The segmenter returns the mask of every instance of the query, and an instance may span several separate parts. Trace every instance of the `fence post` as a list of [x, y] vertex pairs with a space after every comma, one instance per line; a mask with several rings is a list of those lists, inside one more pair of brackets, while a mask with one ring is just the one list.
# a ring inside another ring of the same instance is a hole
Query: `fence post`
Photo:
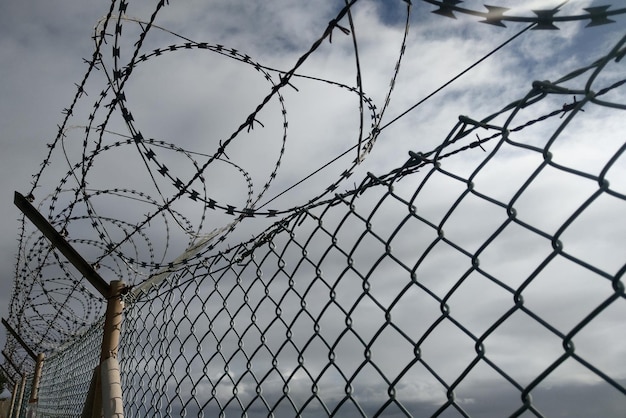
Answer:
[[102, 392], [101, 400], [105, 418], [124, 418], [121, 384], [120, 368], [117, 358], [123, 315], [124, 304], [121, 297], [125, 285], [123, 281], [110, 281], [111, 292], [107, 302], [107, 308], [105, 317], [104, 332], [101, 350], [100, 367], [100, 376]]
[[18, 418], [20, 417], [21, 407], [22, 405], [26, 382], [26, 374], [22, 375], [18, 399], [17, 397], [16, 402], [16, 410], [15, 417]]
[[45, 359], [45, 355], [41, 352], [37, 357], [35, 369], [32, 384], [31, 391], [28, 408], [29, 410], [28, 416], [35, 416], [38, 402], [38, 393], [41, 377], [44, 359]]
[[15, 416], [13, 413], [16, 401], [20, 387], [20, 383], [19, 381], [15, 381], [13, 389], [11, 398], [11, 402], [9, 412], [9, 418], [13, 418]]
[[100, 410], [95, 409], [96, 393], [100, 393], [100, 367], [99, 365], [94, 368], [90, 384], [81, 415], [81, 418], [87, 418], [100, 417], [99, 411], [101, 410], [101, 403], [98, 403], [98, 406], [100, 406]]
[[100, 417], [103, 410], [105, 418], [123, 418], [123, 408], [120, 372], [117, 358], [123, 311], [123, 303], [121, 297], [125, 288], [124, 281], [112, 281], [109, 285], [95, 270], [36, 209], [26, 198], [16, 191], [14, 197], [14, 203], [24, 214], [42, 233], [50, 242], [91, 284], [107, 301], [104, 330], [101, 352], [100, 365], [95, 368], [93, 377], [83, 411], [83, 416]]
[[82, 414], [82, 418], [99, 418], [103, 416], [107, 418], [124, 418], [120, 370], [117, 359], [123, 315], [124, 305], [121, 296], [125, 286], [124, 281], [111, 281], [110, 285], [111, 289], [110, 295], [107, 299], [107, 304], [101, 349], [100, 364], [95, 367]]

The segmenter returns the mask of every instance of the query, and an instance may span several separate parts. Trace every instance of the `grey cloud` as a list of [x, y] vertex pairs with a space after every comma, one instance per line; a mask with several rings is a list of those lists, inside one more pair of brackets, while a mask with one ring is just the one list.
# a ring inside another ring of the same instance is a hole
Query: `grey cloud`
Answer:
[[[224, 378], [218, 386], [219, 397], [230, 398], [235, 380], [244, 376], [246, 359], [238, 344], [251, 349], [265, 336], [270, 352], [263, 349], [254, 357], [257, 377], [271, 371], [267, 399], [280, 399], [282, 378], [271, 364], [273, 354], [279, 353], [277, 370], [287, 376], [298, 367], [297, 349], [303, 349], [308, 370], [319, 372], [329, 361], [328, 345], [336, 344], [334, 355], [352, 374], [367, 357], [363, 341], [372, 344], [370, 355], [392, 380], [414, 356], [412, 344], [386, 323], [385, 310], [392, 306], [391, 319], [415, 341], [441, 316], [441, 304], [417, 286], [421, 284], [442, 299], [471, 267], [471, 259], [446, 243], [440, 241], [417, 268], [415, 284], [409, 274], [423, 252], [437, 237], [434, 229], [415, 219], [398, 199], [390, 195], [370, 219], [359, 219], [343, 203], [323, 215], [325, 231], [319, 230], [305, 246], [305, 239], [320, 225], [314, 218], [305, 219], [295, 231], [296, 243], [284, 232], [273, 240], [286, 264], [282, 267], [276, 253], [268, 250], [267, 259], [246, 263], [238, 285], [236, 272], [214, 276], [196, 291], [155, 302], [162, 312], [134, 322], [141, 329], [135, 356], [166, 335], [173, 343], [159, 345], [156, 359], [142, 363], [147, 381], [155, 372], [177, 368], [177, 373], [166, 376], [172, 386], [186, 366], [192, 369], [180, 387], [186, 391], [198, 384], [200, 402], [209, 398], [211, 382]], [[270, 86], [259, 83], [251, 68], [225, 64], [223, 57], [200, 58], [177, 53], [140, 64], [127, 88], [129, 105], [143, 134], [210, 153], [246, 116]], [[223, 42], [269, 65], [289, 63], [323, 32], [330, 10], [308, 5], [275, 3], [276, 9], [230, 3], [214, 7], [165, 8], [161, 25], [200, 40]], [[358, 170], [362, 174], [369, 169], [378, 174], [406, 157], [406, 149], [428, 151], [440, 143], [464, 108], [479, 118], [530, 88], [528, 73], [549, 77], [548, 68], [524, 68], [526, 60], [507, 50], [496, 62], [410, 116], [411, 123], [383, 132], [370, 159]], [[276, 193], [355, 142], [358, 102], [351, 93], [342, 94], [327, 86], [295, 78], [291, 82], [301, 90], [285, 92], [290, 127], [284, 171], [278, 173]], [[404, 110], [489, 49], [512, 33], [473, 23], [456, 25], [453, 37], [439, 19], [418, 18], [428, 21], [411, 40], [398, 85], [387, 118]], [[567, 333], [580, 319], [582, 305], [589, 313], [611, 289], [585, 281], [590, 272], [560, 258], [524, 290], [525, 307]], [[525, 385], [563, 353], [562, 340], [520, 310], [485, 340], [486, 356]], [[516, 289], [551, 251], [550, 242], [513, 223], [479, 255], [481, 269]], [[513, 295], [475, 270], [448, 300], [450, 315], [478, 337], [514, 305]], [[552, 168], [517, 202], [519, 217], [552, 233], [585, 196], [577, 180], [566, 190]], [[537, 406], [548, 414], [560, 414], [569, 395], [592, 408], [594, 398], [613, 416], [623, 404], [623, 396], [588, 382], [598, 378], [592, 372], [566, 367], [550, 389], [537, 388]], [[519, 390], [493, 383], [505, 380], [482, 362], [459, 387], [458, 404], [475, 416], [505, 416], [521, 405]], [[506, 210], [469, 194], [442, 227], [446, 238], [474, 253], [506, 218]], [[477, 356], [474, 340], [446, 318], [423, 344], [423, 359], [450, 384]], [[395, 62], [380, 57], [396, 57], [402, 32], [391, 10], [383, 14], [385, 38], [374, 39], [363, 33], [372, 52], [363, 51], [366, 86], [380, 106]], [[522, 152], [500, 153], [476, 179], [476, 189], [505, 202], [542, 159], [522, 156]], [[612, 347], [598, 366], [620, 382], [624, 371], [611, 365], [623, 352], [623, 341], [613, 331], [624, 313], [619, 300], [574, 341], [582, 356], [599, 357], [594, 337]], [[95, 160], [93, 187], [125, 186], [141, 189], [147, 186], [143, 162], [123, 146]], [[255, 175], [255, 185], [262, 185], [267, 176], [267, 142], [260, 143], [269, 133], [281, 135], [275, 105], [260, 116], [266, 128], [255, 130], [227, 150], [232, 159]], [[415, 416], [431, 414], [445, 402], [445, 389], [422, 365], [415, 365], [397, 387], [398, 397]], [[602, 200], [563, 236], [564, 249], [615, 272], [615, 254], [589, 251], [585, 240], [598, 220], [620, 214], [621, 205]], [[437, 171], [414, 201], [418, 213], [436, 226], [467, 185]], [[336, 74], [353, 84], [354, 57], [341, 55], [351, 47], [351, 38], [335, 36], [304, 69], [311, 75]], [[368, 364], [355, 384], [355, 396], [369, 415], [377, 411], [388, 389], [377, 371]], [[552, 45], [545, 58], [559, 72], [570, 43], [554, 45], [563, 35], [536, 35], [521, 48], [527, 53]], [[209, 193], [227, 202], [239, 202], [246, 190], [243, 186], [220, 187], [233, 172], [229, 166], [211, 170]], [[69, 100], [75, 80], [65, 69], [81, 63], [79, 58], [55, 70], [59, 85], [44, 102], [47, 107], [63, 107], [68, 101], [54, 102], [62, 92]], [[335, 173], [322, 175], [277, 203], [278, 208], [304, 202], [335, 178]], [[319, 385], [328, 408], [333, 409], [342, 398], [345, 383], [331, 368]], [[110, 196], [97, 207], [99, 214], [137, 222], [143, 206], [115, 205]], [[442, 162], [443, 168], [467, 177], [483, 159], [473, 152]], [[222, 248], [261, 230], [269, 220], [246, 219]], [[193, 174], [188, 160], [159, 149], [158, 154], [181, 178]], [[311, 380], [300, 372], [294, 376], [292, 397], [304, 404], [310, 395]], [[409, 202], [426, 169], [396, 184], [395, 193]], [[180, 255], [189, 240], [170, 218], [172, 244], [166, 259]], [[368, 214], [385, 192], [383, 187], [356, 200], [358, 213]], [[90, 111], [105, 77], [100, 76], [76, 117], [79, 124]], [[377, 34], [381, 22], [357, 8], [357, 27]], [[211, 356], [218, 344], [233, 360], [217, 357], [206, 372], [201, 356]], [[619, 242], [619, 227], [594, 234], [595, 241]], [[156, 30], [146, 46], [161, 47], [175, 39]], [[174, 208], [193, 221], [203, 212], [185, 202]], [[403, 218], [408, 220], [390, 243], [396, 261], [384, 256], [385, 244]], [[211, 212], [205, 227], [226, 225], [232, 217]], [[541, 124], [522, 140], [545, 139], [551, 133]], [[247, 375], [241, 389], [243, 398], [254, 396], [254, 380]], [[66, 170], [65, 165], [46, 180], [52, 191]], [[78, 221], [70, 231], [73, 237], [90, 237]], [[223, 310], [225, 304], [234, 311], [246, 297], [249, 305], [234, 315]], [[7, 89], [21, 104], [29, 100], [19, 89]], [[37, 157], [22, 182], [14, 188], [22, 189], [41, 158]], [[310, 337], [316, 321], [326, 342]], [[62, 24], [49, 29], [37, 27], [52, 40]], [[554, 109], [541, 103], [529, 119]], [[162, 224], [154, 221], [147, 232], [157, 238]], [[71, 133], [68, 146], [82, 140], [81, 129]], [[178, 328], [152, 328], [170, 320], [178, 321]], [[266, 410], [258, 400], [250, 411], [266, 416]], [[284, 399], [275, 415], [293, 411]], [[358, 413], [348, 400], [341, 416]], [[110, 127], [125, 133], [119, 114]], [[289, 331], [295, 346], [280, 347]], [[57, 53], [49, 52], [44, 63], [56, 63]], [[391, 404], [384, 415], [400, 414], [397, 406]], [[263, 263], [263, 278], [257, 280], [256, 263]], [[330, 247], [334, 233], [343, 252]], [[75, 23], [75, 17], [63, 15], [58, 21]], [[207, 336], [209, 318], [218, 317], [210, 326], [215, 334]], [[279, 138], [271, 138], [273, 160]], [[303, 300], [313, 318], [301, 313]], [[189, 361], [175, 358], [183, 348]], [[51, 79], [41, 79], [41, 89], [52, 84]], [[41, 139], [38, 154], [42, 157], [46, 146]], [[132, 9], [143, 18], [148, 9]], [[480, 34], [466, 39], [469, 28]], [[274, 320], [281, 297], [280, 320]], [[579, 63], [569, 60], [564, 67], [573, 68]], [[26, 118], [18, 126], [32, 129]], [[564, 285], [568, 293], [555, 301]], [[51, 116], [49, 134], [58, 120]], [[298, 265], [306, 246], [307, 260]], [[570, 413], [588, 412], [583, 405]], [[458, 414], [449, 407], [442, 416]], [[167, 184], [163, 194], [176, 192]], [[325, 282], [315, 277], [319, 267]], [[189, 403], [188, 413], [200, 407]], [[21, 56], [13, 49], [12, 62]], [[227, 411], [238, 409], [233, 400]], [[216, 288], [224, 293], [209, 297]], [[128, 46], [135, 40], [128, 31]], [[424, 50], [409, 49], [418, 43]], [[557, 184], [563, 193], [554, 195]], [[201, 266], [196, 274], [208, 273]]]

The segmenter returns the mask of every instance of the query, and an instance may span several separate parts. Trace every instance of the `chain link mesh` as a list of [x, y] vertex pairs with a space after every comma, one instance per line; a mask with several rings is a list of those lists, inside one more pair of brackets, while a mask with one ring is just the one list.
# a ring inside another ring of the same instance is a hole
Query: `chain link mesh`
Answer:
[[92, 377], [94, 367], [99, 363], [103, 321], [96, 321], [84, 334], [68, 343], [56, 351], [54, 355], [45, 359], [44, 367], [39, 389], [38, 410], [38, 416], [47, 417], [61, 417], [80, 416], [86, 399]]
[[[119, 355], [126, 417], [211, 416], [259, 417], [486, 416], [486, 404], [494, 416], [594, 415], [594, 407], [575, 400], [583, 392], [591, 394], [617, 417], [626, 409], [626, 383], [624, 323], [626, 316], [624, 222], [626, 207], [626, 144], [621, 138], [597, 138], [593, 117], [611, 121], [613, 132], [623, 132], [625, 103], [623, 70], [626, 38], [622, 38], [604, 57], [557, 80], [534, 82], [525, 96], [480, 121], [462, 115], [439, 146], [429, 150], [410, 150], [406, 162], [386, 173], [368, 174], [353, 189], [339, 190], [339, 181], [307, 204], [284, 212], [256, 209], [249, 194], [246, 209], [224, 206], [207, 197], [201, 218], [216, 207], [249, 223], [264, 215], [279, 220], [250, 240], [226, 247], [225, 236], [234, 230], [234, 221], [168, 265], [158, 258], [147, 233], [135, 233], [161, 216], [169, 237], [170, 227], [163, 208], [137, 225], [100, 217], [93, 228], [104, 231], [103, 219], [125, 233], [118, 244], [96, 246], [106, 250], [100, 262], [116, 256], [153, 280], [137, 281], [125, 299], [126, 307]], [[51, 328], [55, 335], [34, 332], [27, 341], [41, 341], [46, 347], [65, 342], [45, 359], [37, 412], [44, 417], [80, 416], [100, 352], [102, 320], [90, 321], [102, 313], [91, 293], [82, 319], [76, 304], [62, 303], [68, 327]], [[156, 208], [157, 204], [139, 191], [112, 189], [78, 197], [54, 219], [83, 222], [95, 214], [71, 217], [74, 206], [102, 195], [130, 197]], [[57, 267], [74, 292], [89, 292], [71, 280], [65, 265], [49, 262], [55, 255], [35, 233], [28, 236], [45, 260], [35, 271]], [[249, 57], [215, 44], [191, 43], [170, 46], [169, 51], [197, 48], [227, 55], [251, 65]], [[382, 128], [374, 115], [372, 135], [360, 143], [357, 160], [368, 153]], [[132, 246], [132, 254], [148, 253], [149, 264], [116, 252], [122, 243]], [[31, 366], [10, 338], [7, 356]], [[273, 93], [288, 84], [300, 62], [271, 89]], [[139, 45], [134, 57], [140, 62], [164, 54], [164, 48], [139, 56]], [[459, 9], [448, 2], [433, 2], [445, 16]], [[193, 191], [177, 179], [175, 200]], [[133, 130], [135, 144], [154, 146]], [[333, 21], [320, 41], [336, 28], [350, 32]], [[257, 123], [254, 112], [240, 130]], [[125, 120], [132, 127], [132, 118], [122, 106]], [[173, 210], [167, 216], [187, 220]], [[82, 321], [93, 322], [84, 333]], [[157, 157], [148, 147], [147, 160]], [[360, 105], [375, 111], [370, 101]]]
[[[480, 416], [481, 408], [493, 401], [495, 387], [503, 402], [499, 416], [542, 415], [553, 412], [549, 389], [570, 383], [601, 390], [619, 412], [626, 404], [624, 372], [616, 357], [600, 355], [606, 346], [623, 353], [623, 319], [626, 308], [623, 275], [626, 268], [621, 249], [609, 257], [594, 248], [615, 225], [616, 215], [626, 209], [622, 177], [624, 144], [615, 144], [595, 170], [581, 171], [582, 162], [564, 164], [572, 140], [566, 130], [574, 114], [563, 121], [564, 109], [524, 121], [525, 107], [539, 95], [549, 103], [562, 96], [537, 82], [527, 97], [516, 103], [511, 114], [490, 139], [490, 152], [468, 157], [448, 150], [469, 133], [487, 128], [462, 117], [442, 147], [429, 153], [413, 153], [403, 166], [383, 176], [368, 175], [358, 187], [278, 222], [255, 240], [233, 248], [180, 271], [168, 285], [139, 297], [127, 313], [127, 328], [122, 349], [122, 366], [130, 416]], [[528, 128], [538, 121], [552, 126], [556, 134], [540, 143]], [[551, 198], [536, 200], [537, 188], [552, 187], [556, 178], [563, 188], [551, 188]], [[509, 169], [512, 159], [526, 159], [522, 172]], [[566, 414], [581, 405], [562, 403], [559, 410]], [[477, 141], [462, 149], [477, 148]]]

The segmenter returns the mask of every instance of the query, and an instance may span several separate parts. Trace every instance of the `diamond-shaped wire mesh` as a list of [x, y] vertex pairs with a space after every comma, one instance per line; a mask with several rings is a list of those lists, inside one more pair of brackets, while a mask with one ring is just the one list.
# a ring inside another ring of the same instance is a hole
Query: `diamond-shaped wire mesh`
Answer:
[[[125, 413], [127, 417], [214, 416], [278, 417], [483, 416], [487, 413], [506, 416], [594, 415], [594, 407], [575, 399], [585, 392], [618, 416], [626, 409], [626, 382], [624, 326], [626, 315], [625, 273], [626, 145], [620, 138], [598, 143], [593, 124], [580, 119], [614, 111], [614, 130], [623, 131], [624, 79], [619, 67], [626, 50], [624, 37], [605, 57], [554, 82], [534, 82], [527, 95], [480, 121], [462, 116], [440, 145], [428, 151], [410, 152], [405, 163], [385, 174], [369, 174], [352, 190], [339, 191], [335, 182], [328, 190], [337, 194], [279, 214], [269, 209], [265, 215], [280, 220], [248, 241], [229, 247], [219, 245], [234, 228], [231, 223], [169, 265], [155, 256], [157, 247], [143, 231], [150, 219], [134, 224], [94, 215], [89, 204], [87, 214], [67, 215], [69, 221], [90, 221], [103, 238], [110, 223], [138, 260], [143, 251], [150, 262], [136, 260], [112, 245], [76, 240], [106, 250], [102, 260], [114, 259], [112, 271], [151, 277], [123, 296], [126, 306], [119, 354]], [[23, 268], [31, 290], [16, 293], [15, 312], [27, 305], [34, 309], [37, 322], [53, 316], [68, 326], [19, 328], [34, 331], [25, 338], [39, 348], [56, 347], [46, 359], [39, 391], [38, 415], [48, 417], [81, 416], [102, 340], [101, 302], [77, 281], [37, 232], [22, 239], [33, 243]], [[218, 45], [187, 42], [140, 56], [140, 61], [183, 49], [207, 49], [250, 64], [250, 57]], [[132, 198], [152, 208], [158, 205], [140, 191], [115, 189], [77, 197], [69, 207], [102, 195]], [[6, 355], [32, 378], [32, 363], [10, 337]], [[66, 285], [86, 300], [51, 297], [49, 283]], [[237, 208], [207, 199], [201, 217], [218, 207], [233, 217]], [[186, 194], [195, 202], [199, 197], [175, 178], [176, 199]], [[156, 144], [136, 135], [112, 146]], [[162, 207], [151, 219], [162, 221], [169, 238], [170, 221]], [[193, 228], [186, 217], [176, 212], [172, 217], [185, 232]], [[245, 208], [239, 218], [259, 222], [260, 212]], [[455, 7], [448, 2], [430, 2], [440, 6], [439, 14], [450, 15]], [[363, 148], [371, 147], [380, 130], [377, 126]], [[64, 309], [58, 312], [39, 300], [50, 300]], [[28, 382], [21, 411], [26, 412], [30, 387]], [[502, 22], [497, 10], [486, 23]], [[165, 163], [158, 163], [162, 177], [169, 175]], [[255, 113], [240, 129], [253, 126]], [[156, 158], [151, 147], [141, 157]], [[54, 278], [48, 280], [41, 271], [52, 271]], [[132, 118], [124, 107], [124, 118], [130, 125]], [[286, 77], [272, 91], [289, 84]], [[573, 94], [578, 98], [562, 106]]]
[[[624, 314], [624, 259], [606, 258], [590, 247], [601, 237], [577, 236], [575, 228], [620, 229], [612, 215], [626, 210], [625, 196], [607, 182], [608, 164], [596, 174], [557, 164], [559, 153], [549, 156], [549, 147], [531, 148], [518, 142], [524, 135], [502, 135], [491, 154], [468, 168], [464, 161], [421, 162], [420, 171], [377, 178], [370, 176], [356, 189], [276, 224], [255, 246], [244, 245], [180, 272], [170, 286], [139, 298], [128, 312], [122, 355], [128, 411], [134, 416], [222, 415], [269, 416], [474, 416], [495, 394], [482, 388], [489, 381], [504, 401], [500, 416], [529, 414], [541, 416], [550, 405], [547, 390], [569, 380], [598, 382], [613, 403], [626, 405], [623, 371], [601, 356], [601, 347], [623, 347], [621, 334], [610, 329]], [[539, 201], [532, 198], [534, 187], [548, 187], [556, 178], [569, 189], [555, 191], [552, 199]], [[525, 177], [508, 171], [509, 153], [530, 155]], [[508, 176], [512, 178], [497, 190], [486, 187]], [[608, 161], [624, 159], [622, 146]]]
[[100, 355], [100, 347], [102, 340], [102, 321], [97, 321], [85, 333], [62, 347], [52, 356], [44, 360], [44, 369], [39, 386], [37, 416], [48, 417], [57, 417], [80, 416], [86, 399], [92, 377], [94, 367], [98, 362]]
[[[559, 164], [559, 139], [541, 147], [526, 145], [523, 133], [508, 134], [504, 127], [492, 152], [474, 161], [442, 159], [415, 156], [388, 176], [368, 176], [359, 187], [278, 222], [255, 242], [245, 243], [182, 269], [159, 287], [129, 299], [120, 354], [127, 416], [476, 416], [495, 395], [484, 388], [496, 386], [503, 416], [529, 414], [542, 417], [551, 404], [549, 390], [569, 381], [596, 385], [620, 409], [626, 405], [623, 368], [602, 352], [613, 347], [623, 351], [624, 285], [624, 258], [606, 257], [600, 249], [602, 233], [623, 232], [614, 215], [626, 211], [626, 197], [619, 177], [606, 178], [623, 158], [624, 146], [619, 147], [600, 170], [587, 172]], [[76, 416], [82, 408], [101, 336], [98, 323], [89, 332], [48, 359], [39, 397], [42, 416]], [[565, 190], [554, 189], [552, 199], [534, 200], [535, 189], [549, 186], [557, 179]], [[506, 161], [527, 154], [526, 173], [509, 173]], [[589, 231], [582, 241], [576, 228]], [[504, 186], [490, 190], [496, 179]]]

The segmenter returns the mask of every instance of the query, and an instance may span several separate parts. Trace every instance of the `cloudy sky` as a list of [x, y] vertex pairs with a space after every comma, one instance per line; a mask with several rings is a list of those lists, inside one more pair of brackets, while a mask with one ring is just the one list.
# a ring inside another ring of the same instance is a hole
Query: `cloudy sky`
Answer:
[[[341, 10], [344, 2], [279, 0], [266, 2], [230, 1], [172, 3], [161, 9], [140, 53], [186, 42], [182, 37], [238, 51], [230, 54], [184, 49], [153, 55], [136, 66], [123, 91], [134, 120], [130, 128], [115, 111], [102, 137], [93, 128], [88, 137], [87, 155], [99, 140], [112, 149], [97, 155], [86, 179], [90, 190], [124, 188], [166, 198], [176, 192], [162, 177], [152, 182], [133, 146], [116, 143], [139, 131], [146, 138], [155, 138], [156, 159], [169, 169], [173, 178], [188, 179], [243, 123], [273, 87], [264, 74], [279, 82], [277, 73], [268, 69], [290, 70], [323, 34], [329, 21]], [[352, 10], [354, 39], [337, 28], [305, 61], [287, 86], [257, 114], [252, 130], [245, 128], [225, 149], [227, 157], [203, 171], [208, 196], [224, 206], [245, 207], [250, 189], [257, 208], [282, 211], [305, 203], [334, 183], [357, 155], [354, 149], [307, 182], [280, 196], [282, 191], [359, 143], [362, 125], [366, 139], [373, 119], [367, 101], [361, 114], [358, 94], [341, 86], [356, 87], [358, 63], [363, 92], [379, 112], [384, 108], [405, 35], [407, 4], [402, 1], [359, 1]], [[529, 31], [400, 119], [395, 119], [465, 69], [525, 28], [528, 24], [507, 22], [505, 27], [478, 23], [479, 18], [456, 13], [457, 20], [433, 14], [434, 5], [414, 0], [404, 54], [389, 102], [379, 126], [383, 128], [370, 154], [339, 190], [352, 189], [368, 171], [381, 175], [406, 162], [409, 151], [429, 152], [442, 143], [463, 113], [478, 121], [528, 94], [534, 80], [554, 80], [591, 63], [608, 52], [624, 35], [624, 16], [615, 16], [616, 23], [585, 28], [586, 22], [562, 22], [558, 31]], [[2, 233], [0, 315], [8, 318], [18, 245], [19, 212], [13, 205], [13, 190], [28, 193], [64, 118], [63, 110], [71, 105], [94, 50], [93, 35], [109, 7], [101, 2], [41, 2], [28, 0], [0, 4], [0, 83], [2, 140], [1, 189], [5, 196], [0, 228]], [[589, 105], [551, 147], [558, 163], [597, 176], [623, 142], [623, 111]], [[551, 264], [525, 293], [529, 306], [565, 333], [570, 329], [607, 294], [603, 286], [590, 285], [577, 266], [562, 260]], [[613, 275], [624, 265], [622, 200], [603, 198], [562, 236], [572, 254]], [[515, 204], [524, 221], [552, 235], [598, 186], [556, 170], [545, 170]], [[67, 125], [65, 141], [58, 144], [34, 192], [36, 203], [50, 209], [44, 198], [55, 191], [71, 166], [83, 160], [84, 125], [108, 82], [103, 68], [93, 71]], [[202, 235], [229, 224], [233, 217], [182, 202], [173, 208], [179, 216], [155, 218], [144, 228], [157, 262], [171, 262], [191, 243], [190, 230]], [[481, 253], [481, 262], [496, 277], [507, 277], [509, 286], [518, 287], [551, 250], [549, 243], [519, 227], [510, 228]], [[474, 179], [477, 190], [507, 204], [541, 161], [540, 154], [504, 145]], [[446, 221], [446, 237], [474, 253], [507, 217], [503, 209], [476, 199], [465, 199]], [[450, 303], [478, 336], [512, 300], [478, 280], [470, 282]], [[626, 342], [614, 335], [625, 328], [623, 298], [580, 343], [582, 352], [598, 353], [593, 339], [606, 342], [598, 368], [613, 367], [611, 377], [624, 383], [626, 369], [613, 364], [626, 353]], [[103, 49], [103, 66], [109, 71], [128, 62], [143, 25], [154, 11], [154, 3], [142, 1], [129, 4], [117, 55], [113, 53], [113, 35]], [[466, 186], [438, 172], [429, 177], [417, 203], [424, 218], [438, 225]], [[598, 378], [574, 366], [553, 379], [557, 399], [580, 391], [607, 407], [606, 417], [625, 405], [623, 399], [598, 389]], [[451, 287], [437, 275], [457, 279], [468, 266], [458, 251], [435, 250], [421, 267], [426, 285], [442, 298]], [[495, 340], [501, 357], [493, 357], [523, 383], [547, 366], [541, 355], [558, 349], [552, 342], [533, 346], [535, 362], [522, 371], [515, 356], [506, 356], [522, 338], [504, 326]], [[135, 224], [143, 221], [146, 207], [132, 202], [134, 191], [92, 200], [100, 216]], [[479, 147], [450, 159], [445, 168], [467, 179], [496, 145], [487, 141], [484, 155]], [[391, 241], [395, 248], [419, 247], [419, 251], [398, 250], [398, 258], [410, 266], [433, 239], [415, 243], [410, 238], [423, 232], [418, 225], [407, 226]], [[514, 140], [529, 146], [543, 147], [564, 120], [555, 118], [530, 128]], [[570, 94], [551, 97], [531, 106], [510, 127], [549, 113], [573, 100]], [[389, 238], [398, 224], [401, 210], [389, 198], [374, 223], [378, 234]], [[561, 2], [500, 0], [497, 5], [511, 8], [509, 15], [534, 16], [533, 9], [548, 9]], [[389, 282], [371, 284], [382, 302], [390, 305], [407, 275], [396, 271]], [[478, 386], [466, 389], [467, 408], [477, 416], [497, 416], [501, 404], [485, 409]], [[232, 245], [248, 239], [270, 223], [261, 219], [237, 228], [227, 242]], [[626, 172], [623, 158], [605, 176], [615, 191], [625, 194], [626, 188], [619, 180]], [[585, 7], [600, 6], [607, 2], [572, 1], [562, 7], [561, 15], [579, 15]], [[597, 80], [598, 90], [620, 79], [620, 66], [613, 65]], [[409, 200], [423, 176], [397, 184], [398, 194]], [[77, 220], [69, 231], [71, 238], [94, 239]], [[442, 396], [441, 392], [415, 400], [415, 414]], [[354, 255], [364, 272], [374, 253], [360, 249]], [[459, 371], [445, 365], [445, 355], [431, 361], [449, 378]], [[148, 253], [140, 238], [120, 251], [137, 250], [139, 260]], [[268, 68], [267, 74], [232, 58], [248, 55], [252, 61]], [[324, 259], [326, 275], [340, 274], [341, 264]], [[550, 289], [569, 288], [568, 297], [555, 304]], [[362, 198], [362, 214], [382, 197], [377, 195]], [[96, 259], [103, 249], [87, 243], [80, 248]], [[112, 223], [109, 240], [123, 236], [124, 226]], [[614, 102], [625, 103], [623, 89], [606, 96]], [[439, 315], [437, 305], [409, 315]], [[467, 8], [484, 11], [481, 1], [465, 1]], [[113, 265], [102, 274], [109, 281], [118, 270]], [[573, 80], [568, 86], [580, 90], [586, 78]], [[480, 297], [488, 301], [478, 307], [465, 301]], [[343, 227], [346, 242], [353, 242], [349, 224]], [[455, 339], [443, 331], [430, 341]], [[507, 122], [508, 112], [495, 120], [500, 127]], [[166, 249], [161, 238], [165, 227], [170, 242]], [[545, 401], [546, 415], [557, 405]], [[175, 152], [169, 144], [195, 153]], [[347, 16], [339, 24], [344, 28], [351, 27]], [[477, 382], [488, 381], [487, 375], [477, 374]], [[95, 126], [107, 113], [100, 109]], [[539, 336], [542, 331], [529, 329], [528, 335]], [[71, 175], [66, 188], [76, 187]], [[576, 390], [565, 391], [564, 381]], [[127, 278], [137, 284], [142, 276]], [[398, 367], [387, 358], [387, 368]], [[262, 186], [275, 176], [266, 191]], [[366, 334], [377, 327], [361, 329]]]

